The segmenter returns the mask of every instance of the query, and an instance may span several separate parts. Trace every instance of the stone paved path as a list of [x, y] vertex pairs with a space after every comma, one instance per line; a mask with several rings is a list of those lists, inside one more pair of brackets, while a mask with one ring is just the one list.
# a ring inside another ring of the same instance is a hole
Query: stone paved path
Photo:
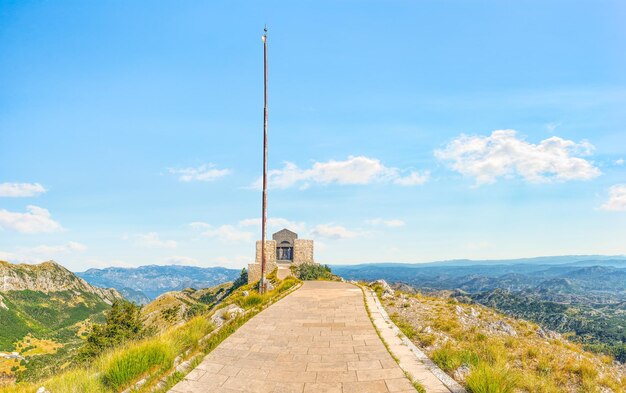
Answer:
[[203, 360], [201, 364], [170, 391], [175, 393], [198, 392], [275, 392], [322, 393], [327, 392], [348, 393], [415, 392], [414, 388], [388, 352], [375, 331], [365, 309], [362, 291], [353, 285], [335, 282], [314, 281], [304, 283], [301, 288], [255, 316], [222, 343]]

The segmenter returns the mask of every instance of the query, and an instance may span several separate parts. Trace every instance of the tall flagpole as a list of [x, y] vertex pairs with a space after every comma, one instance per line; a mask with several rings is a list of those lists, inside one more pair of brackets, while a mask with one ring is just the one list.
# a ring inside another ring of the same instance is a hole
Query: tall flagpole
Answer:
[[265, 26], [262, 38], [264, 47], [264, 120], [263, 129], [264, 133], [263, 146], [263, 180], [262, 203], [262, 226], [261, 249], [261, 278], [259, 288], [259, 293], [264, 293], [266, 289], [266, 281], [265, 277], [266, 273], [266, 231], [267, 209], [267, 175], [268, 139], [268, 133], [267, 129], [268, 119], [268, 95], [267, 91], [268, 79], [267, 54], [267, 26]]

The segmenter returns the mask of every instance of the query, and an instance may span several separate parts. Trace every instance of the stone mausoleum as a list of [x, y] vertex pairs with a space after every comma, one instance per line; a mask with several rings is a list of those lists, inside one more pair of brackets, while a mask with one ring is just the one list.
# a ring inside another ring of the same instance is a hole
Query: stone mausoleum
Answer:
[[[279, 277], [290, 274], [290, 267], [305, 264], [314, 264], [314, 247], [313, 240], [299, 239], [296, 233], [287, 229], [282, 229], [272, 235], [272, 240], [266, 240], [265, 244], [266, 264], [266, 274], [268, 275], [278, 268]], [[248, 283], [252, 283], [260, 280], [261, 276], [261, 241], [256, 241], [256, 256], [255, 263], [248, 265]]]

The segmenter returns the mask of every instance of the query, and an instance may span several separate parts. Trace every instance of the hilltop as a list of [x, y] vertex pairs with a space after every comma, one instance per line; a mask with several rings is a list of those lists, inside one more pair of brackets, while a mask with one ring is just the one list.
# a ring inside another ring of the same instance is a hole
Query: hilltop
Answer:
[[92, 286], [53, 260], [36, 265], [16, 264], [0, 261], [0, 348], [0, 352], [17, 354], [0, 356], [0, 383], [14, 380], [18, 374], [24, 378], [30, 378], [49, 373], [57, 367], [61, 366], [66, 359], [70, 359], [82, 343], [83, 338], [91, 324], [101, 322], [104, 317], [104, 313], [114, 301], [122, 299], [121, 295], [114, 289], [105, 289]]
[[49, 261], [38, 264], [14, 264], [4, 261], [0, 261], [0, 276], [2, 280], [0, 283], [0, 292], [19, 291], [27, 290], [45, 293], [65, 291], [75, 291], [88, 293], [96, 295], [109, 304], [123, 297], [114, 289], [107, 289], [91, 285], [73, 273], [54, 261]]

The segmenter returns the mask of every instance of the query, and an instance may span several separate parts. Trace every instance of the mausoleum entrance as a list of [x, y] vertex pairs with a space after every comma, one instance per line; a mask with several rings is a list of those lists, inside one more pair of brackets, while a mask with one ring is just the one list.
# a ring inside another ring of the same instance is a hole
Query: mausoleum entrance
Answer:
[[272, 237], [276, 242], [276, 256], [277, 262], [287, 263], [291, 263], [293, 260], [294, 241], [298, 238], [297, 234], [287, 229], [284, 229], [280, 231], [273, 234]]

